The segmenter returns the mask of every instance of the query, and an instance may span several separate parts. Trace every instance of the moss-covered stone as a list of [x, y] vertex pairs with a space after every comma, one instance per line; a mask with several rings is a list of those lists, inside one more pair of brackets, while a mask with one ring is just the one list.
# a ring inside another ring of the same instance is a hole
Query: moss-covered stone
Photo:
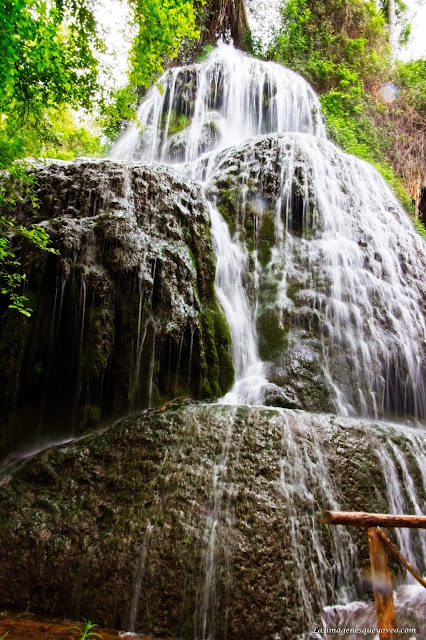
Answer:
[[173, 110], [169, 111], [164, 111], [162, 125], [163, 129], [165, 129], [168, 122], [168, 135], [170, 136], [178, 133], [188, 127], [190, 123], [190, 119], [187, 114], [183, 113], [178, 113]]
[[[216, 398], [229, 388], [233, 378], [229, 332], [218, 308], [214, 292], [215, 260], [211, 238], [209, 212], [199, 186], [167, 168], [139, 165], [128, 167], [110, 160], [82, 161], [45, 165], [36, 170], [40, 207], [53, 242], [61, 255], [40, 259], [34, 249], [28, 248], [24, 257], [30, 285], [29, 296], [35, 312], [29, 320], [0, 308], [5, 315], [0, 327], [0, 401], [7, 411], [0, 421], [0, 450], [5, 451], [14, 442], [15, 416], [21, 416], [22, 425], [16, 427], [16, 433], [37, 432], [41, 423], [45, 434], [78, 433], [108, 417], [121, 415], [138, 408], [158, 406], [178, 396]], [[19, 223], [32, 223], [34, 211], [27, 202], [20, 213]], [[211, 310], [211, 321], [204, 325], [200, 316], [207, 309]], [[210, 365], [214, 374], [212, 385], [204, 383], [210, 374]], [[179, 113], [179, 127], [186, 120]]]
[[234, 369], [232, 359], [231, 338], [229, 328], [223, 314], [216, 304], [212, 309], [208, 308], [201, 315], [201, 323], [205, 341], [208, 346], [207, 367], [205, 374], [208, 379], [205, 381], [203, 389], [206, 398], [217, 397], [227, 392], [231, 387], [234, 381]]
[[275, 243], [275, 227], [274, 212], [269, 210], [265, 210], [262, 215], [258, 238], [258, 255], [260, 263], [264, 267], [268, 264], [271, 258], [271, 250]]
[[259, 340], [259, 353], [261, 358], [266, 361], [271, 361], [278, 357], [287, 347], [287, 337], [288, 333], [282, 325], [279, 310], [275, 307], [266, 307], [260, 311], [257, 321], [257, 329]]
[[[156, 637], [177, 637], [187, 640], [198, 636], [204, 618], [211, 633], [236, 640], [251, 638], [298, 638], [321, 623], [322, 607], [335, 604], [342, 585], [352, 590], [354, 599], [373, 599], [369, 585], [358, 580], [358, 569], [368, 561], [366, 532], [344, 531], [321, 524], [317, 513], [326, 507], [373, 512], [389, 512], [383, 454], [390, 442], [409, 463], [416, 457], [416, 446], [424, 447], [421, 436], [411, 431], [407, 438], [402, 427], [275, 409], [194, 405], [144, 413], [124, 420], [105, 432], [43, 452], [15, 471], [0, 487], [0, 579], [8, 588], [0, 590], [0, 606], [48, 614], [91, 619], [111, 627], [127, 629], [134, 594], [139, 592], [135, 629]], [[343, 548], [348, 565], [343, 576], [337, 574]], [[423, 572], [422, 550], [414, 545], [415, 561]], [[422, 481], [417, 487], [417, 498], [422, 505], [426, 498]], [[143, 558], [142, 573], [136, 570]]]

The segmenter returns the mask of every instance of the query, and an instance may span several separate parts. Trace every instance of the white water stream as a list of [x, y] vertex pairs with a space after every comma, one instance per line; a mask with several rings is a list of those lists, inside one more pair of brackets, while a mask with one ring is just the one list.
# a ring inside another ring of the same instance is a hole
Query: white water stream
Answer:
[[[133, 124], [112, 149], [112, 157], [125, 160], [174, 164], [177, 170], [203, 183], [210, 212], [216, 265], [215, 290], [231, 330], [236, 383], [220, 403], [262, 405], [268, 385], [268, 367], [259, 356], [258, 326], [261, 285], [267, 277], [278, 282], [274, 305], [284, 317], [291, 317], [289, 337], [295, 344], [303, 333], [303, 323], [318, 326], [318, 348], [324, 375], [335, 395], [337, 409], [342, 415], [408, 417], [423, 420], [426, 415], [424, 368], [426, 327], [424, 317], [426, 249], [409, 219], [379, 174], [370, 165], [344, 153], [326, 140], [319, 102], [313, 91], [300, 76], [275, 64], [253, 60], [229, 46], [219, 45], [204, 63], [170, 70], [159, 81], [165, 90], [152, 89], [138, 111], [142, 132]], [[325, 583], [328, 567], [320, 545], [316, 543], [317, 528], [312, 486], [317, 483], [333, 509], [339, 507], [319, 446], [313, 453], [312, 442], [302, 445], [304, 418], [296, 413], [290, 429], [284, 429], [279, 483], [293, 526], [295, 558], [304, 563], [300, 529], [299, 493], [310, 507], [306, 515], [312, 535], [309, 570], [319, 584]], [[273, 212], [274, 240], [268, 264], [261, 266], [258, 255], [259, 229], [255, 227], [255, 248], [250, 256], [239, 219], [233, 236], [216, 205], [217, 183], [231, 177], [243, 193], [237, 215], [248, 216], [250, 185], [254, 184], [263, 205], [255, 223], [259, 225], [267, 208]], [[206, 524], [197, 625], [197, 640], [213, 640], [210, 615], [215, 586], [214, 570], [216, 535], [226, 485], [228, 438], [214, 472], [212, 509]], [[389, 507], [396, 512], [421, 513], [425, 506], [418, 502], [416, 486], [409, 473], [404, 451], [395, 445], [376, 441], [377, 453], [386, 478]], [[331, 545], [338, 576], [336, 594], [342, 604], [353, 598], [353, 589], [345, 590], [345, 577], [354, 567], [354, 548], [348, 535], [342, 548], [342, 538], [337, 533]], [[425, 542], [413, 538], [405, 529], [397, 534], [402, 552], [414, 562], [426, 553]], [[416, 460], [426, 487], [424, 442], [410, 431], [413, 445], [410, 455]], [[307, 623], [311, 624], [310, 587], [301, 571], [298, 590]], [[327, 612], [326, 621], [347, 620], [345, 612], [360, 609], [348, 604], [339, 614]], [[248, 284], [250, 278], [256, 292], [250, 294]]]
[[[275, 305], [284, 312], [302, 315], [307, 308], [320, 327], [323, 372], [334, 392], [338, 409], [343, 415], [424, 417], [426, 413], [423, 360], [426, 331], [421, 302], [426, 292], [422, 276], [426, 262], [425, 248], [404, 211], [377, 172], [366, 163], [345, 154], [326, 140], [318, 98], [306, 82], [297, 74], [276, 64], [251, 59], [229, 45], [219, 45], [204, 63], [169, 70], [159, 81], [164, 90], [153, 87], [137, 112], [144, 130], [133, 124], [112, 149], [112, 157], [132, 161], [164, 162], [203, 182], [208, 194], [214, 181], [233, 172], [246, 187], [253, 180], [275, 215], [275, 244], [269, 264], [262, 270], [281, 279]], [[249, 254], [239, 231], [232, 237], [212, 198], [210, 206], [213, 241], [217, 260], [216, 291], [231, 330], [237, 383], [222, 401], [232, 404], [263, 404], [268, 375], [258, 353], [258, 298], [249, 300], [247, 289]], [[303, 236], [294, 232], [297, 211], [294, 200], [294, 184], [303, 194]], [[267, 133], [272, 152], [259, 157], [256, 148]], [[296, 302], [287, 296], [290, 285], [299, 289]], [[240, 202], [240, 211], [244, 212], [253, 201]], [[259, 281], [260, 267], [257, 261], [255, 278]]]

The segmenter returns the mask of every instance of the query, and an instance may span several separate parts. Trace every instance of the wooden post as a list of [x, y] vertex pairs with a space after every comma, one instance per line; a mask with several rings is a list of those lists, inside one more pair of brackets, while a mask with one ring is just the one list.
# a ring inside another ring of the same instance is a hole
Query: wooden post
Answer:
[[426, 529], [426, 516], [381, 514], [361, 512], [344, 512], [322, 511], [322, 521], [327, 524], [352, 526], [367, 528], [372, 579], [377, 613], [378, 628], [383, 630], [379, 633], [380, 640], [397, 640], [398, 634], [390, 632], [390, 629], [396, 629], [396, 623], [391, 576], [388, 561], [386, 546], [390, 549], [404, 566], [422, 585], [426, 587], [426, 582], [414, 568], [402, 555], [397, 548], [380, 528], [380, 526], [395, 527], [418, 528]]
[[368, 530], [368, 538], [373, 587], [377, 613], [377, 618], [378, 628], [381, 630], [379, 634], [380, 640], [396, 640], [397, 635], [388, 630], [397, 628], [393, 598], [393, 591], [391, 577], [385, 543], [380, 535], [378, 528], [369, 527]]
[[411, 574], [425, 589], [426, 587], [426, 581], [419, 573], [411, 564], [400, 552], [398, 549], [387, 536], [382, 529], [378, 528], [379, 534], [386, 546], [394, 555], [399, 561]]

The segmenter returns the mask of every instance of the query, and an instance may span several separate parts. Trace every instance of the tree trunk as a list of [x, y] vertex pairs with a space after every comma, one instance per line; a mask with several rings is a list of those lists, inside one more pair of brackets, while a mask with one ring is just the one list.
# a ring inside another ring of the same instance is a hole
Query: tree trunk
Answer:
[[221, 37], [227, 42], [231, 37], [235, 47], [247, 51], [249, 47], [250, 31], [245, 4], [244, 0], [209, 0], [206, 6], [203, 10], [204, 17], [204, 28], [202, 28], [201, 43], [202, 47], [208, 44], [215, 44]]

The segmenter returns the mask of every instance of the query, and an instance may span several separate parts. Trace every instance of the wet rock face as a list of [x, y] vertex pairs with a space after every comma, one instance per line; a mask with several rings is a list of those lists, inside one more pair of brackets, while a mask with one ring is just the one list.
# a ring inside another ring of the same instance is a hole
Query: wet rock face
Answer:
[[165, 168], [140, 165], [126, 166], [120, 162], [79, 160], [71, 163], [54, 163], [37, 170], [39, 209], [35, 211], [25, 204], [17, 219], [24, 222], [35, 221], [46, 227], [60, 256], [47, 258], [30, 251], [23, 260], [29, 278], [29, 293], [34, 312], [29, 321], [10, 313], [2, 324], [0, 339], [1, 404], [21, 412], [36, 412], [32, 422], [38, 423], [40, 414], [44, 424], [61, 420], [63, 432], [69, 432], [69, 422], [77, 429], [91, 427], [107, 416], [123, 414], [136, 407], [157, 406], [177, 396], [218, 397], [231, 385], [233, 376], [229, 333], [226, 322], [217, 306], [213, 287], [215, 270], [208, 211], [198, 186]]
[[[276, 409], [196, 405], [149, 412], [124, 420], [105, 433], [45, 451], [3, 480], [0, 489], [0, 582], [8, 587], [0, 591], [0, 606], [96, 620], [99, 624], [165, 637], [245, 640], [249, 638], [295, 640], [321, 626], [321, 608], [338, 604], [338, 591], [344, 586], [349, 600], [372, 599], [369, 585], [361, 578], [368, 559], [366, 531], [322, 526], [317, 513], [325, 508], [379, 512], [415, 512], [414, 502], [425, 512], [424, 464], [426, 445], [423, 433], [403, 427]], [[422, 573], [425, 569], [424, 539], [416, 532], [401, 531], [397, 544]], [[341, 626], [356, 627], [345, 615]]]
[[318, 352], [309, 348], [305, 343], [300, 343], [281, 354], [277, 361], [270, 366], [268, 373], [268, 378], [276, 387], [267, 393], [266, 403], [272, 406], [281, 406], [296, 409], [302, 407], [306, 410], [316, 412], [324, 411], [333, 412], [335, 408], [332, 401], [333, 397], [328, 386], [325, 382], [322, 368]]
[[213, 162], [200, 160], [199, 167], [212, 182], [218, 209], [229, 226], [231, 234], [246, 246], [247, 256], [244, 285], [256, 317], [260, 358], [269, 364], [270, 389], [266, 391], [265, 403], [285, 407], [375, 417], [426, 417], [425, 371], [426, 355], [423, 333], [426, 329], [424, 306], [426, 286], [422, 275], [426, 268], [425, 245], [377, 172], [357, 159], [344, 154], [329, 142], [303, 134], [289, 134], [260, 137], [219, 153]]

